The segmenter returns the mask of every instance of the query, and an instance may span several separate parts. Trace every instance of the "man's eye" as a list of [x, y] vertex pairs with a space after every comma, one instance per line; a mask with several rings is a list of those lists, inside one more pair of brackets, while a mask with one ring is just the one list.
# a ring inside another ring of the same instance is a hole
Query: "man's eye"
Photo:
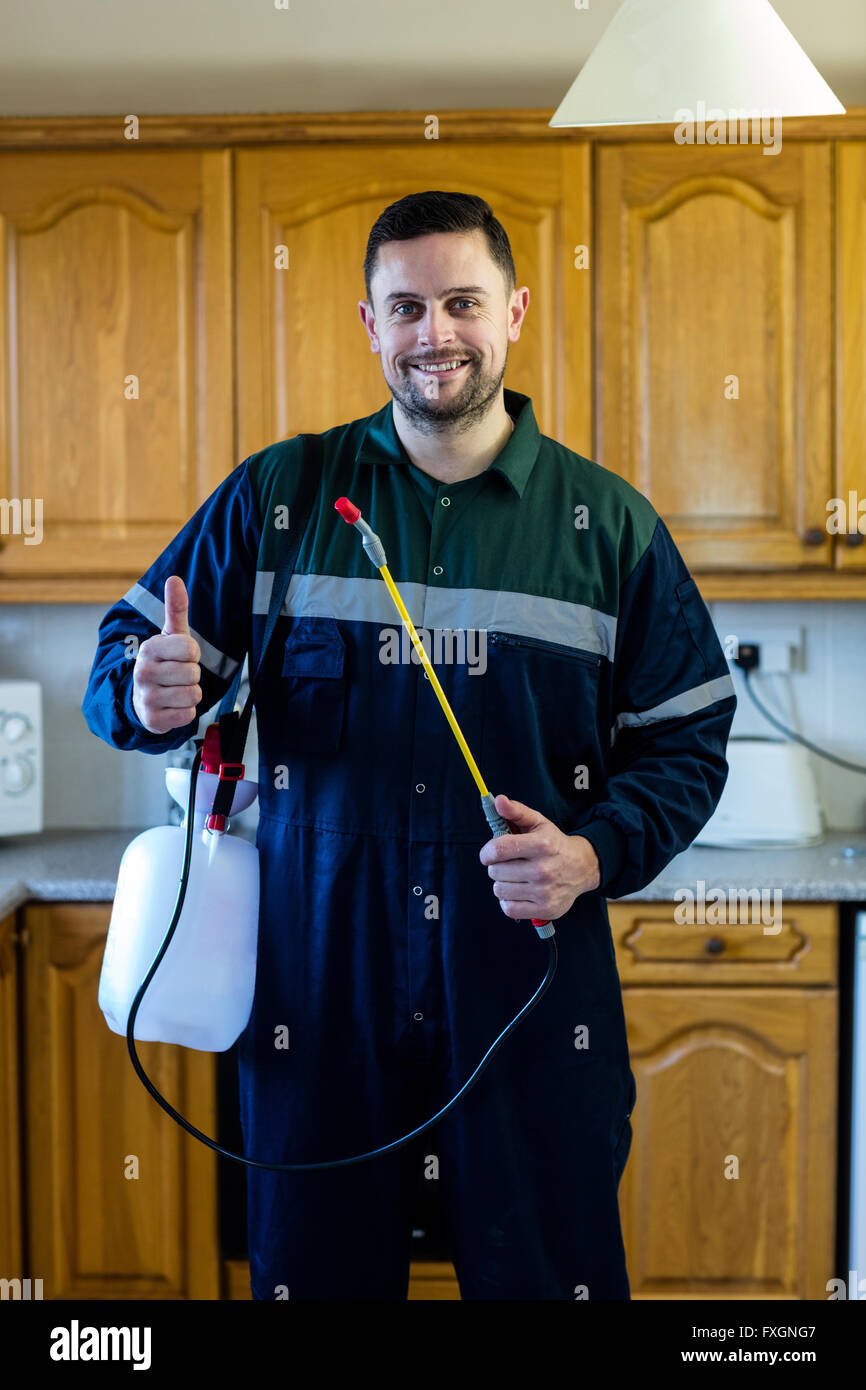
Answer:
[[[400, 316], [406, 316], [398, 313], [403, 308], [415, 309], [417, 306], [408, 301], [399, 303], [395, 307], [395, 312]], [[471, 307], [476, 303], [473, 299], [465, 298], [454, 302], [456, 304], [463, 304]]]

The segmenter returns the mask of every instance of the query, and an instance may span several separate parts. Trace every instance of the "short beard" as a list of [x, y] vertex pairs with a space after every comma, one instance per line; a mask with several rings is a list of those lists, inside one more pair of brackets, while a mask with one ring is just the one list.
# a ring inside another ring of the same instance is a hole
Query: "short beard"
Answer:
[[393, 398], [418, 432], [427, 434], [448, 433], [462, 433], [472, 428], [487, 416], [498, 397], [507, 362], [507, 351], [499, 376], [494, 380], [475, 376], [476, 366], [474, 359], [469, 359], [469, 379], [448, 405], [434, 404], [421, 392], [417, 390], [410, 376], [411, 367], [407, 367], [407, 390], [396, 389], [390, 381], [386, 381]]

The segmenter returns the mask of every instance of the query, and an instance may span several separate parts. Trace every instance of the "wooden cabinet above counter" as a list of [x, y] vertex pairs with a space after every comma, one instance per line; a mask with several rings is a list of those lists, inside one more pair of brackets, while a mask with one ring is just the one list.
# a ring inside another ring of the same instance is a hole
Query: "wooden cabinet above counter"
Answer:
[[[865, 598], [866, 587], [866, 476], [866, 112], [785, 122], [783, 147], [680, 145], [667, 127], [549, 130], [545, 112], [442, 112], [434, 140], [422, 113], [344, 113], [331, 116], [142, 118], [136, 140], [127, 140], [122, 119], [0, 120], [0, 226], [5, 246], [0, 321], [0, 601], [116, 601], [241, 458], [279, 438], [331, 426], [377, 410], [390, 395], [358, 317], [366, 234], [380, 210], [409, 191], [460, 187], [488, 199], [512, 239], [519, 284], [529, 284], [531, 300], [521, 340], [510, 347], [506, 384], [531, 396], [541, 431], [633, 481], [665, 518], [706, 598]], [[840, 533], [827, 525], [834, 498], [856, 522]], [[25, 504], [41, 506], [41, 538], [24, 534]]]
[[0, 491], [5, 499], [39, 499], [43, 534], [37, 544], [18, 534], [0, 534], [0, 595], [4, 601], [114, 601], [137, 579], [235, 463], [232, 409], [231, 155], [227, 152], [126, 150], [0, 154], [0, 207], [7, 248], [0, 312]]

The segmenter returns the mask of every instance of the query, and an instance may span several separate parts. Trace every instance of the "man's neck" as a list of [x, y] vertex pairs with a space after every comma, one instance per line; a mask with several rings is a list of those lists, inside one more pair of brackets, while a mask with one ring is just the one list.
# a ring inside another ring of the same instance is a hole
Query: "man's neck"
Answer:
[[430, 433], [418, 431], [402, 411], [397, 401], [393, 402], [393, 418], [396, 431], [412, 463], [443, 483], [460, 482], [484, 472], [507, 444], [513, 432], [514, 422], [505, 410], [504, 401], [500, 394], [498, 408], [490, 410], [483, 420], [468, 431], [454, 430]]

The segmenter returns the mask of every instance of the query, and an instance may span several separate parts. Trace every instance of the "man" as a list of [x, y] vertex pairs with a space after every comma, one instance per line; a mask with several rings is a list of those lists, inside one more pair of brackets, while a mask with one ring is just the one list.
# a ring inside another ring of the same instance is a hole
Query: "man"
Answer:
[[[639, 890], [694, 838], [714, 810], [726, 777], [725, 746], [735, 707], [734, 689], [708, 613], [665, 527], [647, 501], [621, 479], [539, 433], [529, 398], [502, 388], [508, 344], [518, 340], [530, 295], [517, 287], [507, 234], [479, 197], [431, 191], [406, 197], [384, 211], [369, 234], [360, 315], [393, 399], [373, 415], [325, 431], [322, 485], [263, 672], [259, 706], [261, 905], [255, 1006], [238, 1048], [245, 1154], [271, 1164], [329, 1161], [388, 1144], [440, 1110], [540, 983], [548, 956], [527, 918], [555, 920], [560, 964], [552, 985], [461, 1103], [425, 1137], [424, 1168], [439, 1182], [463, 1299], [629, 1299], [616, 1192], [629, 1149], [635, 1092], [605, 898]], [[119, 749], [178, 749], [230, 684], [251, 638], [254, 668], [279, 551], [272, 511], [302, 466], [298, 439], [286, 439], [248, 458], [221, 484], [145, 575], [105, 616], [83, 710], [91, 730]], [[409, 1258], [410, 1148], [343, 1169], [293, 1175], [248, 1169], [251, 1289], [255, 1298], [405, 1299]], [[523, 833], [490, 840], [476, 789], [417, 658], [410, 660], [388, 592], [333, 503], [347, 494], [381, 538], [415, 624], [434, 641], [450, 628], [466, 639], [438, 674], [487, 783], [507, 790], [495, 807]], [[130, 633], [143, 639], [133, 666], [124, 658]], [[290, 1048], [274, 1046], [288, 1028]]]

